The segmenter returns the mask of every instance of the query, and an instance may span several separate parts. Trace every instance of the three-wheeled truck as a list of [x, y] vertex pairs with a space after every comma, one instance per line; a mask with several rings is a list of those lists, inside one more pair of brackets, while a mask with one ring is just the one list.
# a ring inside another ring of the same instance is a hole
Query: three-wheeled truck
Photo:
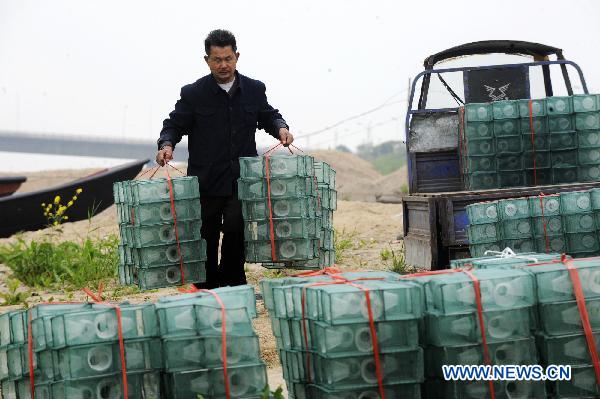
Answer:
[[[533, 185], [485, 190], [467, 190], [460, 161], [459, 130], [459, 109], [465, 103], [481, 103], [502, 100], [529, 99], [559, 95], [588, 94], [586, 83], [580, 67], [575, 63], [565, 59], [561, 49], [541, 44], [519, 41], [496, 40], [470, 43], [451, 48], [428, 57], [424, 61], [424, 70], [415, 77], [411, 86], [405, 125], [408, 160], [409, 194], [402, 197], [403, 215], [403, 230], [406, 262], [414, 266], [429, 269], [447, 268], [450, 260], [469, 256], [467, 229], [468, 221], [465, 206], [476, 202], [579, 190], [600, 187], [600, 181], [579, 182], [575, 179], [569, 183], [539, 186]], [[440, 62], [456, 61], [462, 65], [445, 68], [436, 68]], [[509, 63], [494, 63], [500, 58], [511, 59]], [[571, 77], [578, 78], [572, 83]], [[448, 105], [448, 99], [454, 102]]]

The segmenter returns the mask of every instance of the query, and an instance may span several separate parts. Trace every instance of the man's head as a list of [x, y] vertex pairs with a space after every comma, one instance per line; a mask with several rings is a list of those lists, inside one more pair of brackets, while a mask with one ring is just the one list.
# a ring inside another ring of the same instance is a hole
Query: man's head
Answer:
[[230, 31], [219, 29], [210, 32], [205, 40], [205, 50], [206, 54], [205, 59], [215, 79], [220, 83], [228, 83], [234, 79], [237, 61], [239, 57], [237, 50], [236, 41], [234, 36]]

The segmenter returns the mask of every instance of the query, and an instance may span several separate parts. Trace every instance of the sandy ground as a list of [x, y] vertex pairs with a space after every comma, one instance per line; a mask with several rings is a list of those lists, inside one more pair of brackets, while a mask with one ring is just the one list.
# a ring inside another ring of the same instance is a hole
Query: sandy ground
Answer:
[[[347, 248], [341, 254], [338, 266], [343, 269], [351, 270], [362, 269], [391, 269], [391, 260], [382, 260], [381, 253], [389, 250], [400, 251], [403, 244], [395, 240], [401, 229], [402, 217], [400, 205], [340, 200], [334, 218], [334, 225], [338, 233], [338, 240], [342, 241]], [[270, 387], [275, 388], [280, 385], [285, 387], [268, 316], [263, 301], [259, 300], [257, 304], [258, 316], [253, 322], [260, 339], [262, 357], [268, 366]], [[118, 234], [116, 208], [112, 206], [96, 216], [90, 222], [84, 221], [63, 224], [59, 240], [79, 240], [87, 235], [100, 237], [110, 234]], [[29, 181], [18, 191], [30, 191], [53, 184], [61, 183], [86, 174], [91, 171], [59, 171], [51, 172], [28, 173]], [[160, 296], [177, 294], [174, 288], [156, 290], [148, 293], [128, 293], [129, 288], [107, 287], [106, 298], [120, 300], [126, 299], [132, 302], [148, 301]], [[86, 300], [85, 294], [79, 292], [66, 293], [63, 291], [40, 291], [33, 288], [22, 287], [21, 290], [29, 290], [33, 295], [27, 300], [30, 304], [47, 300]], [[363, 169], [363, 174], [353, 182], [346, 176], [355, 172], [355, 167], [338, 169], [338, 182], [342, 181], [350, 191], [359, 179], [365, 181], [382, 178], [375, 170]], [[248, 282], [258, 291], [258, 283], [261, 278], [272, 276], [272, 272], [257, 265], [247, 264]], [[7, 292], [6, 278], [10, 276], [10, 270], [4, 265], [0, 264], [0, 292]], [[39, 239], [53, 231], [47, 229], [23, 234], [22, 238], [26, 240]], [[0, 240], [0, 245], [13, 241], [15, 237]], [[8, 310], [12, 307], [0, 306], [0, 311]], [[357, 169], [361, 169], [364, 165], [356, 164]], [[398, 184], [389, 184], [394, 190]], [[348, 197], [352, 197], [353, 193], [349, 191]], [[360, 198], [362, 193], [354, 194]], [[353, 159], [345, 160], [352, 163]], [[359, 183], [356, 187], [363, 188]], [[390, 179], [395, 183], [396, 178]]]

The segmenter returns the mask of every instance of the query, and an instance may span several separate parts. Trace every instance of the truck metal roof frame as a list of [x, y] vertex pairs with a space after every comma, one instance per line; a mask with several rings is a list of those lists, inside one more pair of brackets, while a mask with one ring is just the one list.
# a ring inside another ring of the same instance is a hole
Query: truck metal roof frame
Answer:
[[523, 41], [503, 40], [486, 40], [459, 45], [437, 53], [427, 57], [424, 61], [424, 65], [425, 69], [431, 69], [435, 64], [448, 59], [464, 56], [480, 54], [500, 53], [511, 54], [529, 55], [533, 57], [543, 57], [555, 54], [559, 60], [564, 59], [562, 49], [537, 43]]

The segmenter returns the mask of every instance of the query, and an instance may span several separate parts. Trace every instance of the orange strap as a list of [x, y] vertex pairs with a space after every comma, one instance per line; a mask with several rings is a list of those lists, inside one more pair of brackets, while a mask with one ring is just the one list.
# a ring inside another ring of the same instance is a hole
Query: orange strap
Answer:
[[155, 171], [154, 172], [152, 175], [152, 177], [160, 167], [160, 165], [158, 165], [154, 167], [146, 170], [146, 171], [141, 172], [136, 176], [135, 176], [133, 180], [135, 180], [142, 177], [151, 171]]
[[[483, 317], [483, 309], [482, 305], [481, 296], [480, 283], [476, 276], [469, 270], [466, 269], [462, 271], [472, 280], [475, 293], [475, 297], [477, 309], [477, 314], [481, 333], [482, 341], [484, 362], [488, 365], [492, 364], [487, 343], [487, 339], [485, 329], [485, 323]], [[490, 395], [491, 399], [495, 399], [494, 385], [492, 380], [488, 381], [490, 391]]]
[[375, 364], [375, 369], [376, 377], [378, 382], [379, 394], [380, 399], [385, 399], [385, 391], [383, 385], [383, 379], [377, 334], [375, 326], [371, 303], [370, 293], [368, 288], [355, 283], [359, 281], [378, 280], [382, 280], [382, 278], [366, 278], [351, 280], [346, 279], [340, 276], [335, 276], [336, 281], [326, 282], [318, 282], [303, 286], [301, 299], [302, 313], [302, 323], [304, 343], [306, 348], [306, 369], [308, 381], [311, 384], [311, 379], [310, 355], [307, 330], [306, 307], [306, 291], [308, 287], [337, 284], [347, 284], [359, 289], [365, 293], [366, 302], [373, 348]]
[[174, 194], [172, 180], [168, 171], [168, 169], [165, 169], [167, 177], [167, 181], [169, 190], [170, 205], [174, 223], [174, 228], [177, 247], [179, 257], [181, 280], [181, 285], [185, 285], [185, 281], [184, 264], [180, 243], [177, 222], [177, 216], [176, 214]]
[[592, 362], [594, 367], [597, 385], [600, 386], [600, 360], [598, 355], [598, 351], [591, 326], [588, 312], [586, 307], [585, 298], [577, 269], [573, 266], [573, 260], [567, 259], [564, 254], [561, 261], [568, 270], [572, 283], [577, 305], [579, 311], [588, 348]]
[[270, 154], [264, 155], [265, 161], [266, 176], [267, 188], [267, 202], [269, 214], [269, 227], [271, 250], [272, 260], [277, 262], [277, 255], [275, 245], [275, 235], [274, 230], [273, 215], [271, 198], [270, 175]]
[[[466, 137], [464, 133], [464, 125], [465, 119], [464, 115], [465, 111], [464, 107], [459, 107], [459, 138], [460, 142], [458, 147], [459, 153], [459, 160], [460, 162], [464, 155], [465, 159], [465, 163], [464, 166], [465, 174], [468, 174], [468, 161], [466, 158], [468, 155], [468, 149], [466, 141]], [[462, 151], [460, 150], [462, 146]]]
[[[456, 273], [465, 273], [472, 281], [475, 294], [475, 298], [477, 310], [477, 316], [482, 338], [482, 342], [484, 362], [489, 365], [492, 364], [487, 343], [487, 339], [485, 331], [485, 324], [483, 316], [483, 308], [481, 298], [480, 282], [474, 274], [468, 269], [456, 268], [458, 269], [449, 269], [416, 273], [402, 276], [399, 279], [436, 275]], [[495, 399], [495, 394], [493, 380], [488, 381], [490, 392], [490, 398]]]
[[[543, 226], [545, 240], [546, 248], [546, 253], [550, 253], [550, 245], [549, 238], [547, 232], [547, 224], [544, 213], [544, 209], [543, 198], [546, 195], [542, 192], [539, 196]], [[530, 112], [531, 114], [531, 109]]]
[[224, 304], [222, 300], [217, 293], [211, 290], [203, 289], [197, 289], [194, 291], [205, 292], [213, 296], [221, 308], [221, 321], [222, 325], [221, 332], [222, 345], [221, 349], [222, 355], [223, 371], [225, 386], [225, 391], [226, 399], [230, 399], [230, 383], [228, 378], [227, 363], [227, 342], [226, 319], [226, 309]]
[[532, 100], [530, 99], [528, 103], [529, 111], [529, 122], [530, 126], [531, 140], [533, 152], [533, 168], [534, 186], [537, 186], [537, 178], [536, 161], [535, 138], [535, 134], [533, 122], [533, 111]]
[[306, 271], [291, 275], [291, 277], [311, 277], [316, 276], [327, 275], [332, 277], [335, 275], [342, 273], [342, 270], [340, 269], [335, 265], [319, 270], [312, 270]]

